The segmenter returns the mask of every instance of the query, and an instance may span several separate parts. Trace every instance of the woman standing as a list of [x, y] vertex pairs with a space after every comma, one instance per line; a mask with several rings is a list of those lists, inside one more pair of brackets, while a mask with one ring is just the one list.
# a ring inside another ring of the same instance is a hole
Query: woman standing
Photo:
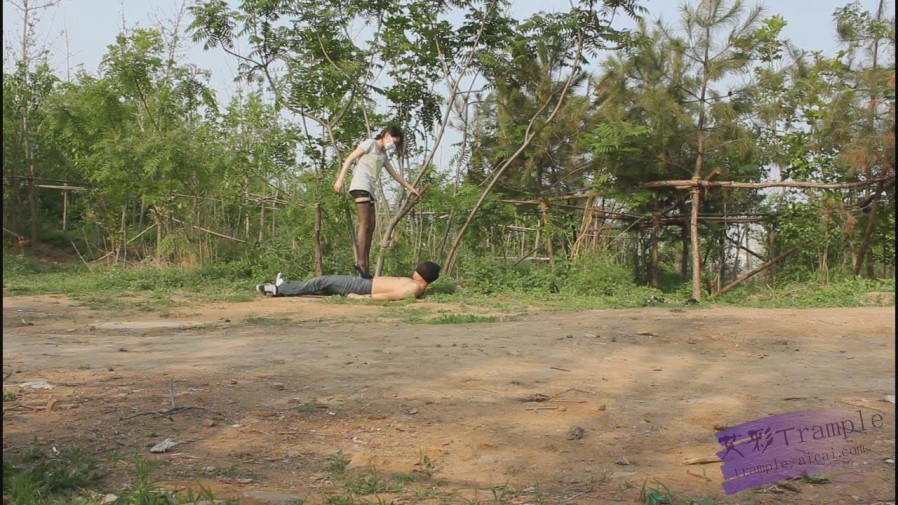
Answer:
[[398, 126], [390, 126], [381, 131], [378, 135], [361, 143], [345, 160], [333, 185], [334, 190], [338, 193], [342, 192], [343, 181], [351, 164], [357, 163], [350, 183], [349, 192], [356, 204], [358, 214], [356, 271], [362, 278], [371, 278], [369, 271], [369, 258], [376, 218], [374, 203], [375, 185], [379, 178], [381, 168], [385, 168], [389, 174], [412, 194], [417, 197], [421, 194], [410, 184], [402, 178], [394, 168], [387, 157], [387, 153], [394, 150], [401, 156], [403, 147], [403, 132]]

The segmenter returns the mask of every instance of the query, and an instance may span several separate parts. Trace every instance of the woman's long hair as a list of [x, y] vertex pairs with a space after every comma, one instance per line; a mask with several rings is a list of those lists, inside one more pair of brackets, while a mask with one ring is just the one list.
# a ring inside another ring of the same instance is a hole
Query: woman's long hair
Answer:
[[395, 139], [395, 143], [397, 154], [401, 156], [403, 154], [404, 142], [404, 135], [402, 130], [399, 126], [392, 125], [383, 129], [379, 134], [375, 136], [375, 140], [381, 140], [385, 134], [389, 134]]

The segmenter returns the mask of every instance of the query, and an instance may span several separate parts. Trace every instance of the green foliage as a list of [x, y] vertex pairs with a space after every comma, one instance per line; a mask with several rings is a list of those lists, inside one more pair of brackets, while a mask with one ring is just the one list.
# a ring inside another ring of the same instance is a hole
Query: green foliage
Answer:
[[348, 492], [358, 495], [367, 495], [381, 493], [394, 493], [402, 491], [402, 483], [396, 482], [381, 475], [374, 468], [368, 472], [360, 474], [356, 474], [348, 478], [344, 485]]
[[505, 292], [531, 293], [535, 292], [542, 293], [558, 292], [557, 276], [544, 267], [532, 265], [532, 262], [524, 262], [514, 265], [505, 260], [486, 258], [467, 258], [459, 264], [459, 275], [461, 287], [467, 292], [478, 294], [495, 294]]
[[333, 454], [328, 457], [329, 468], [332, 473], [337, 474], [343, 474], [348, 466], [350, 461], [341, 449], [339, 451]]
[[13, 503], [25, 505], [41, 505], [58, 496], [72, 496], [79, 489], [96, 483], [106, 473], [97, 460], [87, 455], [86, 451], [78, 449], [69, 450], [65, 448], [52, 456], [39, 450], [32, 451], [24, 455], [4, 454], [3, 471], [3, 494], [10, 497]]
[[500, 319], [496, 316], [484, 316], [473, 314], [441, 314], [441, 315], [419, 321], [424, 324], [462, 324], [485, 323], [495, 322]]
[[783, 283], [775, 288], [757, 285], [749, 286], [742, 286], [715, 299], [715, 303], [770, 308], [853, 307], [874, 306], [895, 306], [895, 282], [893, 278], [876, 280], [857, 278], [848, 274], [834, 280], [818, 279], [803, 279]]
[[[850, 3], [833, 14], [843, 51], [834, 57], [791, 47], [781, 37], [786, 21], [778, 16], [766, 18], [742, 1], [715, 2], [712, 10], [685, 4], [680, 26], [666, 27], [636, 17], [647, 11], [634, 0], [583, 2], [563, 10], [515, 20], [504, 2], [404, 0], [398, 4], [370, 2], [229, 2], [206, 0], [191, 5], [190, 35], [208, 48], [224, 49], [239, 60], [240, 77], [249, 83], [220, 106], [204, 71], [176, 58], [160, 30], [139, 28], [116, 34], [95, 74], [80, 72], [63, 82], [38, 50], [3, 73], [4, 229], [60, 248], [79, 264], [65, 267], [30, 259], [14, 241], [3, 249], [8, 293], [66, 293], [93, 298], [149, 293], [163, 307], [171, 294], [188, 292], [220, 298], [251, 296], [249, 287], [283, 270], [290, 278], [306, 278], [316, 271], [311, 239], [319, 210], [324, 273], [351, 273], [354, 204], [330, 188], [336, 169], [352, 146], [389, 121], [403, 126], [409, 149], [392, 161], [427, 191], [388, 239], [382, 274], [403, 276], [421, 259], [465, 258], [461, 276], [443, 279], [429, 291], [434, 298], [515, 294], [547, 303], [578, 295], [592, 303], [641, 304], [655, 292], [634, 287], [623, 270], [607, 262], [569, 261], [583, 216], [578, 201], [552, 199], [549, 213], [501, 200], [507, 197], [531, 201], [585, 191], [599, 193], [607, 211], [636, 215], [664, 208], [668, 217], [688, 211], [685, 191], [638, 188], [646, 182], [691, 177], [703, 144], [703, 174], [720, 167], [717, 180], [756, 182], [776, 166], [784, 178], [821, 182], [857, 182], [888, 174], [894, 159], [894, 18]], [[834, 279], [854, 261], [866, 234], [871, 190], [882, 190], [865, 258], [875, 263], [874, 276], [894, 275], [894, 185], [789, 193], [761, 208], [761, 191], [712, 189], [702, 193], [702, 214], [779, 213], [773, 250], [799, 246], [799, 252], [777, 267], [782, 280]], [[641, 282], [647, 278], [644, 220], [627, 230], [607, 251]], [[496, 259], [524, 255], [509, 228], [526, 228], [554, 241], [556, 266]], [[465, 134], [451, 163], [436, 160], [444, 119]], [[714, 252], [724, 227], [702, 225], [702, 250]], [[475, 73], [484, 83], [482, 91], [446, 95]], [[610, 17], [617, 11], [637, 20], [635, 33], [615, 29]], [[680, 236], [661, 233], [663, 262], [670, 263]], [[142, 266], [108, 269], [91, 262], [99, 258]], [[34, 182], [83, 186], [83, 191], [31, 187]], [[680, 296], [679, 280], [668, 274], [662, 291]], [[480, 204], [481, 195], [500, 167], [505, 170]], [[602, 47], [615, 47], [612, 57], [594, 63]], [[600, 62], [597, 76], [585, 70]], [[470, 213], [470, 228], [460, 229]]]
[[593, 256], [580, 258], [572, 263], [567, 273], [566, 281], [561, 291], [566, 294], [589, 295], [618, 296], [634, 288], [632, 275], [629, 271], [601, 256]]

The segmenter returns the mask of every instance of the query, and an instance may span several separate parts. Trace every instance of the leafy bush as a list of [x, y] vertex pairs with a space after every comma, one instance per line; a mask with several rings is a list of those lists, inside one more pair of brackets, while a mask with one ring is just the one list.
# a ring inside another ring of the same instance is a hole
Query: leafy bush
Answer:
[[563, 292], [570, 294], [616, 296], [632, 290], [635, 286], [630, 272], [623, 267], [602, 256], [583, 257], [572, 263]]

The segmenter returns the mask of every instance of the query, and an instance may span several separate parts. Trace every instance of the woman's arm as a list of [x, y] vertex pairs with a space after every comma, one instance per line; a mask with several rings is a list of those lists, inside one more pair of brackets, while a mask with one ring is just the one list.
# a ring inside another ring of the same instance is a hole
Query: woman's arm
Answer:
[[342, 192], [343, 181], [350, 166], [360, 157], [366, 153], [362, 148], [356, 148], [344, 161], [340, 171], [333, 185], [333, 189], [338, 193]]
[[391, 176], [392, 177], [409, 191], [409, 192], [417, 197], [421, 197], [419, 191], [410, 184], [396, 171], [388, 160], [386, 160], [384, 166], [384, 167]]

